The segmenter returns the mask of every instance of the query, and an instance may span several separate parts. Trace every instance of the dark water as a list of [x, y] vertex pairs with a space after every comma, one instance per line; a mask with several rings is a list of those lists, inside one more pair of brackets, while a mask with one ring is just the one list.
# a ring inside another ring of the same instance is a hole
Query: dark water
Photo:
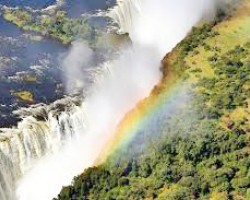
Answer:
[[66, 9], [69, 16], [73, 17], [77, 17], [84, 13], [92, 13], [96, 11], [97, 10], [105, 10], [114, 5], [115, 1], [116, 0], [67, 0], [64, 9]]
[[[63, 72], [60, 65], [59, 57], [67, 52], [69, 47], [63, 45], [56, 40], [49, 38], [44, 38], [40, 41], [33, 41], [26, 37], [27, 33], [23, 31], [11, 23], [5, 21], [2, 17], [0, 12], [0, 95], [0, 127], [10, 126], [16, 123], [18, 119], [12, 114], [12, 111], [21, 107], [40, 102], [48, 103], [52, 102], [66, 94], [64, 89]], [[100, 9], [104, 10], [114, 4], [115, 0], [66, 0], [64, 6], [60, 9], [64, 9], [70, 17], [79, 17], [83, 14], [88, 13], [88, 14], [93, 13]], [[34, 9], [41, 9], [53, 4], [57, 1], [54, 0], [0, 0], [0, 4], [13, 7], [17, 6], [22, 7], [30, 7]], [[27, 91], [32, 93], [34, 101], [32, 102], [25, 102], [13, 95], [12, 91]], [[89, 22], [93, 25], [101, 27], [105, 27], [107, 22], [104, 18], [94, 17], [89, 19]], [[25, 75], [36, 77], [36, 81], [29, 82], [20, 80]]]
[[20, 7], [27, 7], [25, 6], [31, 7], [35, 9], [40, 9], [48, 6], [55, 3], [57, 1], [55, 0], [0, 0], [0, 4], [13, 7], [19, 6]]
[[[16, 27], [16, 26], [11, 23], [7, 22], [3, 19], [1, 15], [0, 16], [0, 35], [3, 36], [16, 37], [22, 34], [22, 31]], [[1, 10], [0, 12], [1, 14]]]

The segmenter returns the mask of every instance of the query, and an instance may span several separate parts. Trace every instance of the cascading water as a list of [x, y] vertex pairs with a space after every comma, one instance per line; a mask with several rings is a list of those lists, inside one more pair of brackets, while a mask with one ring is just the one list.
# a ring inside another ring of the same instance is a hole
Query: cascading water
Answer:
[[[19, 200], [47, 200], [55, 197], [63, 185], [70, 184], [73, 177], [82, 172], [84, 168], [92, 166], [107, 142], [112, 138], [117, 126], [127, 112], [135, 106], [137, 102], [149, 95], [154, 85], [158, 83], [161, 77], [159, 68], [161, 58], [184, 38], [193, 25], [201, 19], [205, 11], [211, 8], [211, 0], [165, 0], [125, 0], [117, 2], [117, 5], [106, 14], [119, 26], [119, 33], [129, 33], [133, 46], [120, 51], [119, 56], [108, 62], [107, 73], [98, 80], [90, 93], [85, 99], [81, 106], [74, 104], [69, 109], [64, 109], [71, 101], [54, 106], [44, 106], [34, 109], [30, 113], [28, 108], [26, 116], [32, 113], [32, 117], [24, 117], [23, 121], [19, 123], [17, 128], [11, 129], [3, 129], [0, 135], [0, 156], [1, 160], [0, 171], [0, 198], [4, 200], [12, 200], [16, 198], [13, 192], [18, 181], [16, 194]], [[38, 109], [41, 114], [33, 113]]]
[[188, 0], [179, 0], [175, 1], [167, 0], [118, 0], [117, 5], [108, 12], [106, 16], [110, 17], [119, 28], [118, 33], [128, 33], [134, 44], [142, 44], [145, 46], [149, 46], [154, 47], [159, 54], [161, 59], [165, 54], [173, 49], [179, 41], [183, 39], [190, 30], [191, 27], [195, 25], [203, 19], [210, 19], [215, 15], [215, 0]]
[[133, 23], [135, 23], [134, 19], [137, 19], [141, 13], [141, 8], [142, 0], [125, 0], [127, 1], [122, 0], [118, 0], [117, 5], [108, 12], [107, 15], [108, 17], [112, 18], [114, 23], [118, 25], [119, 29], [118, 32], [121, 33], [131, 33], [133, 28], [135, 24]]
[[[56, 101], [53, 105], [48, 106], [44, 105], [40, 105], [35, 108], [25, 109], [18, 111], [26, 115], [34, 115], [32, 116], [26, 117], [18, 124], [17, 128], [9, 129], [0, 129], [0, 161], [1, 159], [0, 168], [0, 200], [10, 200], [15, 199], [13, 192], [15, 188], [16, 181], [35, 164], [35, 161], [48, 153], [54, 153], [58, 152], [63, 143], [70, 140], [74, 136], [84, 127], [83, 112], [80, 107], [74, 104], [72, 100], [65, 100]], [[58, 107], [62, 106], [65, 107], [70, 106], [70, 108], [66, 111], [59, 112]]]

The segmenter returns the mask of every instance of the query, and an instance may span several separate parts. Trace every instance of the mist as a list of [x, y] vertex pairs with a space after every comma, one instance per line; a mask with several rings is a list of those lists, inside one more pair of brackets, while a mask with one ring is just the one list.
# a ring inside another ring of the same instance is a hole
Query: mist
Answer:
[[216, 5], [214, 0], [177, 0], [173, 1], [169, 0], [162, 1], [162, 0], [126, 0], [118, 1], [118, 5], [107, 15], [114, 19], [115, 23], [120, 26], [120, 32], [124, 33], [128, 32], [132, 40], [134, 45], [147, 45], [155, 48], [155, 49], [162, 58], [166, 53], [172, 50], [176, 45], [179, 42], [183, 39], [190, 30], [192, 26], [196, 25], [202, 20], [211, 20], [215, 16], [216, 10]]
[[[73, 177], [83, 172], [85, 168], [93, 166], [96, 159], [101, 153], [108, 141], [114, 136], [116, 128], [127, 112], [136, 106], [137, 103], [149, 95], [155, 85], [161, 80], [160, 63], [163, 56], [185, 37], [192, 27], [205, 17], [213, 15], [214, 6], [211, 0], [165, 0], [164, 2], [160, 0], [126, 0], [119, 2], [118, 6], [107, 14], [120, 26], [122, 32], [128, 32], [133, 43], [133, 45], [120, 50], [119, 54], [101, 65], [99, 69], [103, 69], [102, 75], [95, 77], [98, 80], [86, 97], [77, 114], [85, 116], [85, 129], [78, 129], [80, 133], [72, 140], [67, 142], [60, 152], [53, 155], [48, 155], [37, 162], [33, 168], [20, 181], [16, 193], [18, 200], [47, 200], [57, 196], [63, 186], [71, 184]], [[82, 68], [86, 67], [93, 58], [90, 48], [85, 44], [81, 42], [73, 43], [74, 44], [61, 64], [66, 67], [66, 83], [70, 89], [72, 80], [76, 80], [83, 84], [85, 83], [79, 77]]]
[[87, 73], [88, 75], [87, 69], [90, 68], [93, 62], [92, 62], [94, 58], [94, 53], [92, 49], [83, 41], [75, 41], [74, 43], [73, 41], [70, 51], [65, 55], [60, 56], [63, 58], [62, 65], [64, 81], [66, 88], [65, 88], [67, 93], [69, 94], [74, 92], [75, 91], [77, 92], [78, 90], [83, 88], [84, 86], [88, 84], [88, 80], [86, 79]]

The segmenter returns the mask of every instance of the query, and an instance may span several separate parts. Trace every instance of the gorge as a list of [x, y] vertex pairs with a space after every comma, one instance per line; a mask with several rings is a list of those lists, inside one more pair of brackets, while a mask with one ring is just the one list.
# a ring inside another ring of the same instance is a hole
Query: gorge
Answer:
[[44, 200], [51, 199], [58, 194], [62, 186], [70, 184], [73, 177], [81, 173], [86, 168], [93, 166], [110, 140], [115, 137], [116, 129], [127, 113], [136, 106], [138, 102], [148, 96], [156, 84], [161, 80], [162, 76], [160, 69], [162, 58], [169, 52], [185, 37], [192, 27], [205, 18], [214, 16], [215, 5], [213, 1], [205, 0], [193, 0], [189, 1], [181, 0], [174, 1], [169, 0], [164, 2], [157, 0], [123, 0], [117, 2], [117, 5], [104, 13], [119, 27], [118, 33], [128, 33], [132, 42], [132, 46], [126, 46], [115, 56], [108, 60], [99, 67], [102, 75], [96, 75], [97, 82], [92, 87], [84, 100], [72, 97], [66, 97], [49, 105], [38, 105], [20, 111], [23, 120], [14, 128], [0, 130], [0, 156], [1, 160], [0, 171], [0, 196], [2, 200], [10, 200], [14, 199], [25, 200]]

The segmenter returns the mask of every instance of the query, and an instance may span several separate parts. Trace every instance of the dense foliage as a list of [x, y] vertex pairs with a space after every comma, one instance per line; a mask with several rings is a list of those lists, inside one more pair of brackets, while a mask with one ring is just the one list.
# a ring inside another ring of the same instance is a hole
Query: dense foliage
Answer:
[[[248, 136], [243, 130], [235, 128], [235, 129], [228, 131], [218, 129], [213, 121], [203, 119], [202, 123], [195, 124], [191, 135], [184, 137], [180, 135], [176, 134], [168, 136], [156, 141], [142, 156], [124, 159], [127, 154], [122, 154], [123, 159], [112, 160], [113, 164], [108, 164], [94, 168], [87, 169], [83, 174], [75, 178], [73, 186], [63, 188], [58, 198], [62, 200], [75, 199], [157, 199], [181, 199], [208, 199], [210, 196], [220, 200], [227, 199], [232, 199], [238, 197], [246, 197], [250, 198], [250, 176], [249, 172], [250, 168], [250, 161], [248, 145]], [[204, 134], [204, 130], [210, 130]]]
[[77, 39], [87, 40], [91, 42], [90, 43], [94, 41], [98, 31], [94, 27], [89, 25], [87, 18], [81, 17], [83, 18], [74, 18], [76, 19], [66, 17], [65, 12], [61, 11], [57, 11], [54, 15], [35, 15], [27, 10], [17, 9], [5, 9], [4, 16], [5, 19], [15, 24], [21, 28], [27, 31], [32, 31], [40, 33], [43, 35], [52, 37], [57, 39], [61, 41], [66, 44], [67, 44]]
[[[197, 85], [206, 89], [202, 90], [201, 94], [203, 98], [204, 102], [208, 102], [210, 104], [204, 105], [204, 109], [208, 109], [210, 111], [211, 117], [219, 118], [230, 111], [240, 107], [247, 108], [248, 106], [248, 98], [250, 95], [249, 85], [250, 83], [250, 62], [249, 55], [250, 51], [249, 46], [250, 48], [249, 42], [243, 46], [237, 46], [233, 49], [221, 55], [215, 54], [209, 58], [211, 65], [214, 68], [215, 76], [210, 78], [203, 78]], [[236, 123], [239, 123], [243, 125], [248, 122], [246, 118]]]

